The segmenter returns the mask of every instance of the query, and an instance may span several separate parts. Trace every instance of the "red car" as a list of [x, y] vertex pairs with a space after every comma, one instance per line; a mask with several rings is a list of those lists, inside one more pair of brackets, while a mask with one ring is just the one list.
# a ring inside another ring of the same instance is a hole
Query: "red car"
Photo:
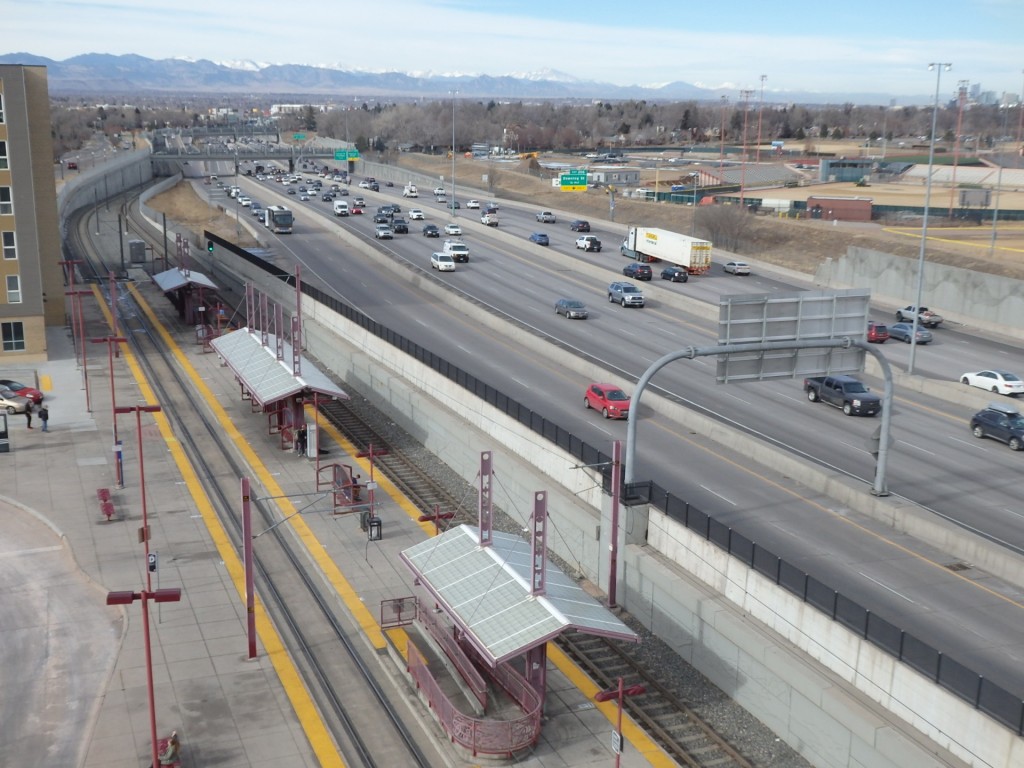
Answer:
[[352, 206], [350, 209], [350, 215], [359, 215], [363, 214], [363, 209], [358, 206]]
[[0, 379], [0, 389], [5, 389], [10, 390], [21, 396], [29, 398], [33, 403], [38, 404], [43, 400], [43, 393], [39, 390], [14, 380], [10, 380]]
[[889, 339], [890, 335], [887, 328], [884, 324], [869, 321], [867, 331], [867, 341], [871, 343], [883, 343]]
[[585, 395], [584, 402], [585, 408], [599, 410], [604, 418], [628, 419], [630, 404], [630, 397], [618, 387], [612, 384], [602, 383], [593, 383], [588, 386]]

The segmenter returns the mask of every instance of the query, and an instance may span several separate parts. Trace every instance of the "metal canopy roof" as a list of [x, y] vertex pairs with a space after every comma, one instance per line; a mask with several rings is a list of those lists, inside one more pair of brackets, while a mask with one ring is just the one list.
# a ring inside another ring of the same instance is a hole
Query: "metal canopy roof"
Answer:
[[400, 557], [413, 572], [419, 581], [467, 634], [467, 638], [489, 663], [495, 666], [557, 636], [568, 629], [635, 642], [639, 639], [634, 632], [556, 566], [548, 563], [545, 570], [546, 590], [544, 595], [531, 595], [531, 555], [529, 542], [515, 535], [493, 531], [493, 545], [480, 548], [476, 526], [461, 525], [399, 553]]
[[205, 288], [216, 289], [217, 287], [208, 277], [201, 273], [195, 271], [178, 268], [174, 268], [157, 274], [152, 278], [162, 291], [167, 292], [178, 289], [192, 283]]
[[283, 359], [277, 359], [275, 351], [277, 344], [275, 334], [268, 334], [268, 346], [261, 345], [261, 333], [242, 328], [213, 339], [210, 344], [232, 370], [256, 403], [262, 406], [308, 391], [346, 400], [350, 397], [339, 388], [307, 358], [301, 357], [301, 377], [294, 376], [291, 365], [292, 355], [292, 344], [283, 340]]

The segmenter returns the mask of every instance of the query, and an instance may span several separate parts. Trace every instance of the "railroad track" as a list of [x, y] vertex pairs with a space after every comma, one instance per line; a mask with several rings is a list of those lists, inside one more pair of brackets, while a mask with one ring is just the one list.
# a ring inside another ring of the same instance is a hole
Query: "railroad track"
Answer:
[[[320, 712], [348, 766], [371, 768], [396, 765], [429, 766], [434, 764], [410, 733], [375, 671], [364, 657], [365, 650], [354, 642], [352, 628], [338, 612], [336, 596], [326, 592], [319, 577], [308, 572], [307, 560], [286, 526], [277, 526], [259, 539], [254, 554], [259, 595], [289, 649]], [[237, 508], [238, 478], [251, 473], [236, 457], [236, 453], [156, 333], [151, 332], [145, 317], [127, 292], [120, 292], [118, 311], [125, 334], [182, 446], [188, 456], [234, 546], [240, 551], [242, 532]], [[81, 261], [82, 278], [107, 290], [103, 277], [110, 271], [92, 247], [84, 217], [69, 229], [70, 248]], [[254, 527], [268, 529], [280, 521], [275, 509], [257, 500], [253, 505]]]
[[[633, 717], [679, 764], [688, 768], [753, 768], [753, 764], [747, 760], [693, 710], [686, 703], [686, 694], [671, 689], [645, 668], [640, 659], [629, 652], [630, 646], [623, 647], [611, 643], [605, 638], [583, 635], [570, 635], [559, 638], [558, 643], [602, 688], [614, 688], [620, 676], [629, 684], [642, 683], [646, 689], [646, 694], [625, 699], [625, 706]], [[450, 492], [447, 487], [421, 468], [403, 445], [390, 444], [349, 402], [331, 401], [320, 405], [320, 414], [336, 427], [359, 452], [366, 452], [373, 446], [375, 471], [384, 475], [426, 516], [436, 511], [454, 513], [454, 518], [441, 527], [464, 522], [476, 524], [475, 496], [471, 494], [469, 507]], [[522, 527], [512, 524], [509, 530], [520, 531]]]
[[574, 634], [561, 636], [555, 642], [587, 672], [596, 683], [605, 689], [616, 689], [620, 677], [626, 686], [642, 684], [646, 692], [624, 698], [623, 706], [654, 740], [682, 765], [688, 768], [754, 768], [749, 762], [684, 702], [683, 695], [670, 689], [618, 644], [599, 636]]

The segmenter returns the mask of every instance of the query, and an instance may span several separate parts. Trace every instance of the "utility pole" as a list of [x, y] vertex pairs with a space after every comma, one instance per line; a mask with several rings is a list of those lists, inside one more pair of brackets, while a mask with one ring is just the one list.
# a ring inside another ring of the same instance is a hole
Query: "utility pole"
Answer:
[[744, 90], [740, 92], [743, 105], [743, 115], [742, 158], [741, 173], [740, 196], [740, 203], [741, 209], [744, 205], [745, 181], [745, 173], [747, 162], [747, 125], [749, 101], [754, 92], [753, 90]]
[[763, 74], [760, 77], [761, 84], [760, 95], [758, 119], [757, 145], [755, 153], [755, 162], [759, 163], [760, 159], [760, 153], [762, 137], [762, 120], [763, 106], [764, 86], [767, 76]]

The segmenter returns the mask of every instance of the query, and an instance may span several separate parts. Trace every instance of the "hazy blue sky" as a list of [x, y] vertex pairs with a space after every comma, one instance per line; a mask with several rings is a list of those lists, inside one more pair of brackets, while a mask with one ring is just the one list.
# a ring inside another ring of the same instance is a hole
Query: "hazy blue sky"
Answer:
[[880, 0], [799, 2], [659, 0], [629, 3], [600, 0], [522, 0], [512, 3], [453, 0], [348, 0], [0, 0], [6, 20], [2, 43], [6, 53], [25, 52], [61, 60], [83, 53], [140, 54], [148, 57], [320, 65], [359, 70], [503, 75], [554, 70], [579, 79], [646, 85], [683, 81], [710, 88], [760, 89], [764, 74], [766, 95], [773, 90], [926, 95], [934, 92], [935, 74], [927, 71], [929, 61], [953, 62], [953, 71], [943, 75], [943, 95], [952, 95], [959, 79], [981, 84], [986, 91], [1020, 93], [1024, 85], [1024, 6], [1020, 0]]

